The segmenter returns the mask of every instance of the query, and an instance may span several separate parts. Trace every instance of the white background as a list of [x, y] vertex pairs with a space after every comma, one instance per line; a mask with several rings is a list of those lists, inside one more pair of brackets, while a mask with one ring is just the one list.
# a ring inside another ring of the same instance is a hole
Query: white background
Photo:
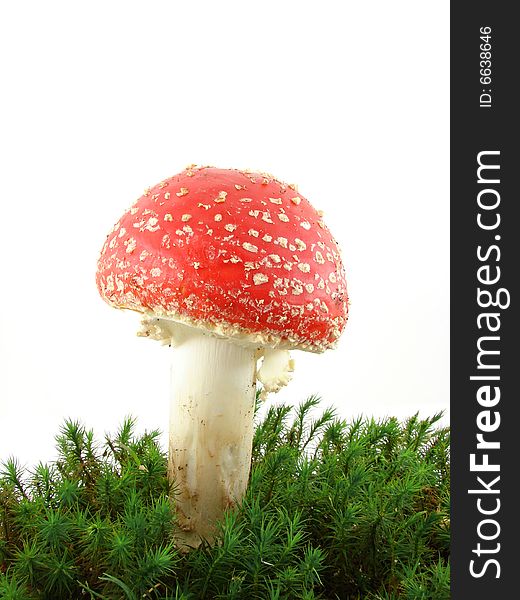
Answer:
[[144, 189], [194, 163], [264, 170], [292, 183], [320, 210], [343, 250], [351, 299], [350, 321], [337, 349], [320, 356], [298, 352], [293, 382], [274, 399], [297, 403], [316, 392], [343, 417], [428, 414], [445, 409], [444, 424], [449, 421], [449, 195], [448, 2], [387, 1], [363, 2], [229, 2], [10, 2], [0, 7], [0, 201], [0, 461], [13, 454], [28, 465], [54, 458], [53, 439], [65, 417], [77, 418], [100, 434], [115, 430], [127, 413], [137, 417], [140, 429], [167, 428], [170, 350], [135, 336], [137, 318], [132, 314], [112, 309], [101, 301], [94, 282], [97, 255], [111, 226]]

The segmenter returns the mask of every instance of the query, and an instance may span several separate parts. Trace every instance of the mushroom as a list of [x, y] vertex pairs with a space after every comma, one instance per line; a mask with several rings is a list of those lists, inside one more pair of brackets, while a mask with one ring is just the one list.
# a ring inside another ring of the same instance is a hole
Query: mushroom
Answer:
[[249, 476], [253, 433], [253, 420], [257, 378], [263, 384], [263, 393], [276, 391], [289, 382], [294, 365], [289, 353], [292, 348], [318, 353], [334, 347], [347, 322], [348, 304], [344, 270], [337, 245], [321, 216], [296, 189], [265, 173], [193, 166], [149, 189], [127, 210], [107, 237], [98, 262], [97, 285], [102, 298], [114, 307], [143, 313], [140, 335], [160, 341], [173, 347], [168, 474], [175, 486], [179, 546], [197, 546], [202, 538], [212, 541], [215, 525], [225, 510], [243, 499]]

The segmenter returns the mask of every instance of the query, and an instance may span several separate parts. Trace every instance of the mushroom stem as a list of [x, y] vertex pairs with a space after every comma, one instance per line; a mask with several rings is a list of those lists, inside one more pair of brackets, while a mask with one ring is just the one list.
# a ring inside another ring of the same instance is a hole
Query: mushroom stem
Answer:
[[227, 340], [203, 333], [195, 329], [185, 328], [182, 337], [175, 340], [172, 374], [168, 475], [173, 483], [179, 529], [177, 540], [180, 547], [198, 547], [202, 538], [211, 541], [215, 532], [215, 523], [222, 518], [226, 509], [242, 499], [247, 488], [251, 458], [256, 381], [256, 348], [245, 348]]

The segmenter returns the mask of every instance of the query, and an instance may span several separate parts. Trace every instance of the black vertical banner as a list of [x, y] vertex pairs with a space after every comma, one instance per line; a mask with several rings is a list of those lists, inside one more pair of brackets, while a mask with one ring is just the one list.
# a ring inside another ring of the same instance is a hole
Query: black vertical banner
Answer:
[[520, 71], [520, 35], [515, 2], [473, 2], [451, 3], [451, 312], [452, 504], [452, 599], [457, 600], [501, 599], [519, 597], [520, 553], [518, 548], [520, 495], [520, 431], [517, 411], [520, 400], [520, 330], [518, 316], [520, 265], [520, 158], [518, 149], [520, 142]]

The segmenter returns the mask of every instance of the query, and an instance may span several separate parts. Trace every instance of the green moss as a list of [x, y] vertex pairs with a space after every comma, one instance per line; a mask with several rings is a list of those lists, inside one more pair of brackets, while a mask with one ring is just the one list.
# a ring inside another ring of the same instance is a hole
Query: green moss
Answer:
[[401, 424], [397, 419], [341, 421], [328, 409], [313, 419], [319, 399], [312, 397], [295, 409], [285, 406], [273, 406], [256, 428], [250, 483], [245, 501], [219, 524], [218, 541], [181, 555], [174, 546], [174, 511], [168, 499], [165, 452], [160, 448], [158, 431], [137, 436], [133, 419], [126, 419], [117, 434], [100, 443], [80, 423], [66, 421], [57, 437], [58, 461], [24, 473], [14, 458], [3, 463], [0, 476], [0, 597], [8, 600], [77, 598], [132, 599], [142, 598], [201, 599], [292, 599], [441, 600], [449, 598], [449, 430], [436, 427], [440, 414], [424, 421], [415, 416]]

